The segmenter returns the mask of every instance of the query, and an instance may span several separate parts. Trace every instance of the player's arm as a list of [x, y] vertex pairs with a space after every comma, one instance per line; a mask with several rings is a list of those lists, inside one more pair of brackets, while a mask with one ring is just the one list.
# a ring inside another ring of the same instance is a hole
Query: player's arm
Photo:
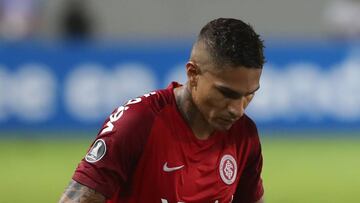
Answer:
[[147, 138], [152, 127], [152, 122], [154, 118], [153, 109], [149, 107], [149, 101], [141, 102], [146, 96], [142, 99], [138, 98], [134, 100], [130, 100], [125, 106], [120, 106], [109, 116], [86, 155], [81, 161], [75, 171], [71, 182], [61, 198], [60, 203], [69, 202], [96, 203], [100, 202], [104, 203], [106, 199], [110, 200], [120, 195], [116, 191], [124, 191], [128, 189], [128, 185], [135, 170], [145, 145]]
[[106, 199], [101, 193], [97, 192], [96, 191], [73, 180], [72, 180], [66, 189], [61, 198], [59, 202], [60, 203], [105, 203]]

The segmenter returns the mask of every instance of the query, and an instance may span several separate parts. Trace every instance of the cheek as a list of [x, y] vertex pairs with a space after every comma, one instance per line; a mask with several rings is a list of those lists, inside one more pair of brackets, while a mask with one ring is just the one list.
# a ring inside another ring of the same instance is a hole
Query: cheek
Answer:
[[202, 113], [206, 115], [206, 117], [212, 118], [217, 116], [226, 109], [226, 102], [223, 97], [215, 92], [215, 93], [211, 91], [208, 91], [208, 94], [202, 96], [198, 109], [199, 108], [202, 112]]
[[244, 109], [247, 108], [247, 107], [252, 100], [254, 96], [255, 95], [251, 95], [247, 96], [245, 101], [244, 104]]

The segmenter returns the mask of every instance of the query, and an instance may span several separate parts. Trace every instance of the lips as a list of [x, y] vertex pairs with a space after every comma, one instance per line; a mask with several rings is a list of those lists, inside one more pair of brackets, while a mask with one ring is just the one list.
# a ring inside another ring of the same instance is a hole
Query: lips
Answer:
[[219, 118], [220, 121], [227, 124], [233, 124], [236, 120], [233, 119]]

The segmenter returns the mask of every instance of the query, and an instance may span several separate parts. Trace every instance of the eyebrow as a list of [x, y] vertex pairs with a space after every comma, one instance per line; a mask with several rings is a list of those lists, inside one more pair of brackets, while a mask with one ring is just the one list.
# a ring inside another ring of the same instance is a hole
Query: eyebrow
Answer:
[[215, 85], [216, 90], [217, 89], [223, 94], [227, 97], [234, 99], [237, 99], [243, 97], [241, 96], [245, 96], [253, 94], [261, 87], [259, 86], [254, 90], [250, 92], [245, 93], [241, 93], [224, 86], [219, 85]]

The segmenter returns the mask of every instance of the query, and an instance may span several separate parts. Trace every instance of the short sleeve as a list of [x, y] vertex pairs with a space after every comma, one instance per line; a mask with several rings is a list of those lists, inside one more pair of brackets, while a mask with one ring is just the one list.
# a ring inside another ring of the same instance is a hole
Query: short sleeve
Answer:
[[252, 150], [251, 154], [248, 158], [246, 166], [239, 180], [236, 192], [234, 196], [234, 203], [253, 203], [259, 200], [263, 196], [264, 192], [262, 180], [261, 175], [263, 163], [263, 160], [261, 146], [255, 124], [251, 120], [251, 126], [252, 124], [254, 136], [252, 136], [248, 139], [251, 139], [251, 145]]
[[111, 198], [116, 191], [126, 193], [131, 179], [138, 161], [141, 155], [152, 126], [153, 116], [151, 109], [145, 101], [133, 100], [133, 102], [124, 106], [117, 108], [104, 123], [102, 128], [96, 138], [85, 157], [78, 166], [73, 176], [73, 180], [78, 182], [101, 193], [107, 198]]

